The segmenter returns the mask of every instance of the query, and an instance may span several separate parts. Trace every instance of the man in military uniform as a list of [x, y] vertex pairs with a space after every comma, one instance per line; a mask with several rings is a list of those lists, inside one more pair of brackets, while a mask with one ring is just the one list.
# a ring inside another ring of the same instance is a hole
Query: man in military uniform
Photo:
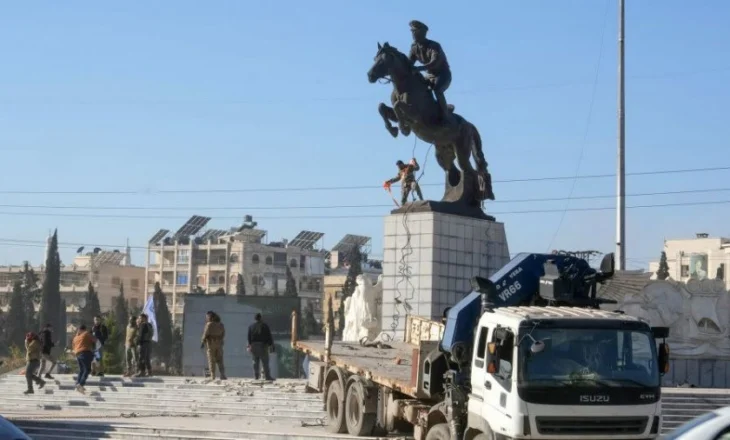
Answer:
[[401, 181], [401, 206], [406, 204], [411, 191], [415, 190], [420, 200], [423, 200], [423, 196], [419, 185], [415, 177], [415, 172], [421, 169], [415, 158], [413, 158], [408, 165], [399, 160], [396, 164], [399, 170], [398, 175], [391, 179], [387, 180], [384, 184], [384, 188], [389, 189], [392, 184]]
[[206, 323], [202, 337], [201, 344], [201, 348], [205, 347], [207, 356], [211, 379], [215, 379], [216, 364], [220, 372], [220, 379], [226, 380], [224, 363], [223, 362], [223, 347], [225, 335], [225, 330], [224, 326], [221, 322], [219, 316], [213, 311], [206, 312]]
[[426, 79], [431, 83], [431, 87], [435, 95], [441, 110], [442, 119], [449, 118], [450, 112], [444, 94], [450, 85], [452, 78], [450, 67], [445, 54], [440, 44], [436, 42], [426, 38], [428, 27], [423, 23], [416, 20], [410, 21], [410, 27], [414, 42], [411, 47], [409, 58], [414, 65], [416, 61], [420, 62], [422, 65], [415, 67], [419, 71], [427, 71]]

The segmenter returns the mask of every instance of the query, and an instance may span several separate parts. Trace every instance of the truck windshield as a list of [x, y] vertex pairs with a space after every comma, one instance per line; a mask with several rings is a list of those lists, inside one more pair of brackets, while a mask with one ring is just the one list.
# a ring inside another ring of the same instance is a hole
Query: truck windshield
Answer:
[[[519, 381], [523, 384], [546, 386], [596, 386], [623, 387], [627, 386], [650, 387], [658, 387], [660, 382], [657, 365], [656, 345], [651, 332], [638, 330], [575, 328], [566, 329], [537, 327], [527, 331], [521, 335], [519, 347]], [[543, 342], [535, 345], [534, 341]]]

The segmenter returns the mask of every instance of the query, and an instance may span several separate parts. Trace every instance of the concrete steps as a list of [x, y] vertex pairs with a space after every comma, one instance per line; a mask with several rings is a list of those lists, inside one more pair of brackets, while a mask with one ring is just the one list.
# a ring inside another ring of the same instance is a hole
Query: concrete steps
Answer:
[[722, 389], [678, 388], [666, 388], [662, 390], [662, 410], [664, 422], [663, 427], [663, 432], [669, 432], [684, 423], [698, 416], [710, 411], [730, 405], [730, 390]]
[[86, 385], [86, 396], [76, 392], [72, 375], [57, 375], [33, 395], [22, 395], [26, 388], [24, 376], [0, 376], [0, 387], [3, 397], [0, 401], [0, 412], [36, 440], [94, 439], [158, 439], [203, 440], [254, 439], [260, 440], [333, 438], [338, 439], [352, 439], [351, 435], [331, 435], [322, 427], [326, 420], [321, 394], [305, 393], [304, 382], [296, 380], [278, 380], [274, 382], [235, 379], [211, 382], [201, 378], [160, 377], [127, 379], [118, 377], [90, 378]]

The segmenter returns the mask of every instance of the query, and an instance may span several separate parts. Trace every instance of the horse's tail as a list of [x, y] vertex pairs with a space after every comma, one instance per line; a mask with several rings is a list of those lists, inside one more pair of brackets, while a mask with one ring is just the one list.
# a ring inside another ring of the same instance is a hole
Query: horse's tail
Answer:
[[469, 123], [470, 141], [472, 155], [474, 159], [477, 170], [480, 196], [480, 200], [493, 200], [495, 199], [492, 186], [491, 177], [487, 169], [488, 165], [483, 152], [481, 136], [477, 128], [473, 124]]
[[472, 153], [478, 172], [487, 172], [487, 162], [484, 155], [482, 147], [482, 142], [480, 134], [477, 128], [473, 124], [469, 123], [470, 127], [470, 142]]

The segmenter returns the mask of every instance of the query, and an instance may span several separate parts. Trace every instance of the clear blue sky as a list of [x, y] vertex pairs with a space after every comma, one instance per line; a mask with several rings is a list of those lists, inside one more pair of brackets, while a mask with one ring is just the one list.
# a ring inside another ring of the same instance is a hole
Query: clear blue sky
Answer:
[[[498, 200], [487, 207], [506, 225], [510, 250], [544, 252], [550, 248], [614, 250], [615, 211], [568, 211], [558, 231], [563, 208], [612, 207], [613, 198], [511, 202], [516, 199], [567, 198], [573, 181], [499, 183], [510, 179], [614, 173], [616, 136], [617, 9], [615, 0], [464, 2], [449, 11], [444, 2], [418, 1], [423, 12], [413, 12], [410, 2], [351, 2], [333, 1], [287, 2], [179, 1], [111, 4], [88, 2], [5, 2], [0, 13], [0, 190], [139, 191], [133, 195], [33, 194], [0, 194], [0, 264], [42, 261], [42, 242], [49, 229], [58, 226], [61, 242], [123, 245], [126, 238], [139, 247], [161, 226], [174, 230], [192, 214], [212, 215], [211, 227], [229, 228], [247, 213], [255, 216], [273, 239], [292, 238], [301, 228], [325, 232], [325, 244], [330, 247], [346, 232], [373, 236], [373, 254], [382, 254], [382, 218], [292, 219], [285, 216], [385, 215], [392, 201], [379, 185], [394, 174], [396, 159], [409, 159], [414, 138], [391, 139], [375, 109], [390, 94], [390, 86], [366, 82], [378, 41], [388, 41], [405, 52], [410, 44], [408, 21], [416, 18], [430, 25], [430, 36], [444, 46], [455, 76], [446, 97], [481, 130]], [[626, 38], [627, 172], [729, 166], [730, 56], [730, 3], [724, 0], [647, 2], [628, 0]], [[730, 204], [627, 209], [629, 266], [641, 266], [659, 254], [664, 238], [692, 236], [696, 231], [726, 236]], [[729, 188], [728, 171], [628, 177], [627, 194]], [[372, 189], [343, 191], [158, 194], [158, 190], [316, 187], [370, 185]], [[729, 191], [629, 197], [627, 206], [730, 200]], [[614, 178], [576, 180], [573, 197], [614, 195]], [[426, 158], [427, 145], [419, 141], [415, 154], [426, 170], [422, 182], [440, 183], [443, 177], [433, 157]], [[322, 206], [383, 204], [383, 208], [252, 209], [281, 206]], [[439, 186], [424, 186], [427, 197], [441, 198]], [[67, 246], [61, 256], [69, 262], [76, 246]], [[118, 218], [114, 215], [166, 217], [172, 218]], [[558, 210], [554, 212], [513, 213], [526, 210]], [[131, 206], [145, 209], [98, 209]]]

